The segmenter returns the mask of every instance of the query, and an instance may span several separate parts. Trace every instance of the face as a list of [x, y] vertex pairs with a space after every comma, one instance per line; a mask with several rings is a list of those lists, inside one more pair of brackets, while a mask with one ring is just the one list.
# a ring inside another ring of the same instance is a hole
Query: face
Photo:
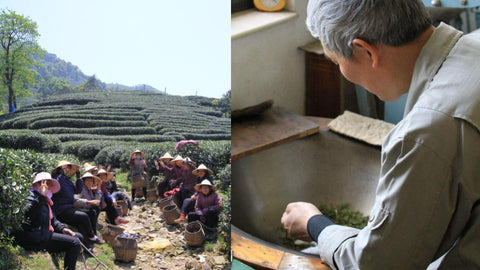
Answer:
[[209, 186], [202, 185], [200, 190], [202, 194], [207, 195], [209, 194], [211, 189], [210, 188]]
[[198, 173], [199, 177], [201, 177], [201, 178], [205, 176], [206, 173], [205, 170], [199, 170]]
[[140, 159], [141, 157], [141, 155], [140, 154], [136, 154], [135, 157], [135, 159]]
[[90, 189], [94, 186], [94, 182], [93, 178], [89, 177], [87, 178], [85, 178], [84, 181], [85, 186], [89, 189]]
[[107, 175], [104, 173], [98, 175], [102, 181], [106, 181], [107, 179]]
[[69, 165], [65, 165], [63, 166], [62, 167], [62, 168], [65, 174], [65, 176], [69, 177], [73, 176], [77, 171], [79, 169], [75, 166]]

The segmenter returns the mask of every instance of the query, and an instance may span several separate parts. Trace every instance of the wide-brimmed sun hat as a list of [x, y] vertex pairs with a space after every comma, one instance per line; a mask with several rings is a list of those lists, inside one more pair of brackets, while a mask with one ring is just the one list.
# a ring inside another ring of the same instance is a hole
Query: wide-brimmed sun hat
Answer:
[[214, 191], [218, 190], [217, 189], [208, 179], [203, 180], [200, 184], [195, 185], [195, 190], [199, 192], [200, 192], [201, 186], [208, 186]]
[[144, 153], [141, 151], [137, 149], [137, 150], [134, 151], [131, 155], [131, 159], [133, 159], [135, 155], [135, 154], [139, 153], [142, 159], [144, 158]]
[[87, 172], [91, 170], [97, 170], [99, 169], [95, 166], [89, 163], [85, 163], [83, 166], [84, 171]]
[[113, 177], [113, 175], [105, 170], [104, 169], [100, 169], [97, 173], [98, 178], [100, 174], [106, 174], [107, 178], [106, 177], [107, 181], [112, 179]]
[[60, 185], [58, 181], [56, 179], [52, 178], [50, 173], [46, 172], [41, 172], [37, 174], [36, 174], [33, 181], [32, 186], [36, 183], [46, 180], [50, 183], [48, 184], [49, 188], [52, 192], [52, 194], [57, 193], [60, 189]]
[[198, 168], [192, 171], [192, 172], [194, 175], [199, 176], [198, 174], [200, 170], [205, 170], [208, 174], [212, 175], [213, 173], [213, 171], [207, 168], [204, 164], [200, 164]]
[[173, 158], [169, 152], [166, 152], [163, 156], [158, 159], [161, 160], [165, 160], [169, 161], [167, 160], [172, 160]]
[[71, 165], [71, 166], [76, 168], [77, 172], [80, 167], [81, 166], [70, 162], [66, 160], [62, 160], [60, 161], [59, 161], [56, 167], [52, 170], [52, 174], [54, 174], [57, 169], [58, 171], [58, 169], [63, 167], [65, 165]]
[[93, 178], [94, 181], [93, 186], [96, 187], [100, 184], [101, 180], [100, 178], [94, 175], [89, 172], [85, 172], [87, 173], [84, 173], [82, 177], [80, 178], [85, 182], [86, 177], [87, 178]]
[[177, 161], [185, 162], [183, 158], [179, 155], [177, 155], [174, 159], [170, 161], [170, 164], [175, 165]]

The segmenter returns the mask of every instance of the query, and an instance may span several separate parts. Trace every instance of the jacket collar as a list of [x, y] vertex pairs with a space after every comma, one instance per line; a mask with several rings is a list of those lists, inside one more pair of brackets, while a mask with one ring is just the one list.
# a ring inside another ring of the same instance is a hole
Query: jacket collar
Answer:
[[442, 22], [434, 31], [427, 42], [422, 49], [416, 61], [407, 99], [404, 113], [404, 117], [410, 112], [422, 94], [428, 87], [430, 82], [438, 71], [441, 66], [454, 46], [463, 34], [454, 28]]

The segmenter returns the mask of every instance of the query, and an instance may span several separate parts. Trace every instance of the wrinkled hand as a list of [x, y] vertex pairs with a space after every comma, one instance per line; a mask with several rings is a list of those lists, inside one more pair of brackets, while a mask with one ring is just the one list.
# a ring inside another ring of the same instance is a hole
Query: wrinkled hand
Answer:
[[292, 238], [307, 241], [312, 241], [312, 240], [308, 233], [307, 228], [307, 224], [309, 219], [313, 216], [318, 214], [322, 214], [314, 204], [303, 202], [295, 202], [287, 205], [286, 209], [282, 216], [281, 221], [284, 227]]
[[197, 196], [196, 195], [192, 195], [191, 198], [191, 200], [195, 201], [197, 198]]
[[67, 228], [64, 228], [62, 231], [62, 233], [67, 235], [74, 236], [75, 236], [75, 232], [74, 232], [71, 230]]
[[99, 206], [100, 202], [100, 200], [91, 200], [87, 202], [89, 203], [89, 204], [93, 206]]

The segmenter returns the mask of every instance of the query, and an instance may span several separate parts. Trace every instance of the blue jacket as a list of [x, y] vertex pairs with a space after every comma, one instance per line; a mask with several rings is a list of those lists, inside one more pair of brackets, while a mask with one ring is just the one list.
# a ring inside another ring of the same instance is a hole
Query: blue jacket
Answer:
[[73, 204], [75, 200], [74, 198], [74, 194], [78, 193], [74, 184], [69, 178], [62, 174], [59, 174], [56, 179], [59, 182], [61, 187], [59, 191], [52, 196], [53, 205], [52, 208], [53, 212], [58, 216], [63, 212], [68, 209], [74, 208]]

